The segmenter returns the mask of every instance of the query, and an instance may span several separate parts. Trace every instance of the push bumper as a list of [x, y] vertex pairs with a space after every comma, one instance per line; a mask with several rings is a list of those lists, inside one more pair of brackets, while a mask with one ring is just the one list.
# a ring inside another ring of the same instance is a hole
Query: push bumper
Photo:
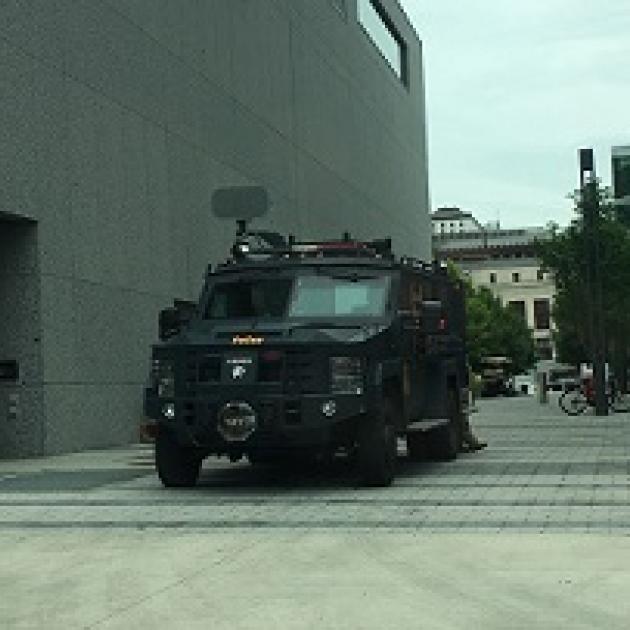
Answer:
[[[192, 400], [185, 398], [159, 399], [150, 389], [145, 394], [145, 415], [158, 423], [161, 428], [171, 431], [182, 445], [195, 446], [219, 452], [242, 449], [318, 447], [329, 443], [336, 428], [367, 412], [369, 400], [366, 395], [353, 395], [307, 394], [297, 398], [282, 396], [249, 397], [233, 392], [226, 396]], [[219, 415], [226, 404], [243, 401], [253, 409], [256, 417], [256, 429], [243, 441], [227, 441], [218, 429]], [[162, 413], [169, 402], [175, 406], [175, 414], [171, 420]]]

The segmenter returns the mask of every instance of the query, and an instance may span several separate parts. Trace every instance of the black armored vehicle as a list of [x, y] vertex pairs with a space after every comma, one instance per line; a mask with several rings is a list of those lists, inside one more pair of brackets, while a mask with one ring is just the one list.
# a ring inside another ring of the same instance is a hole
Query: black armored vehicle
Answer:
[[272, 233], [249, 231], [241, 220], [230, 258], [214, 270], [209, 269], [198, 304], [179, 304], [160, 313], [160, 343], [153, 347], [151, 383], [145, 392], [145, 414], [156, 423], [156, 468], [164, 486], [190, 486], [196, 484], [203, 459], [209, 455], [224, 455], [235, 461], [247, 456], [253, 463], [280, 461], [289, 454], [305, 460], [342, 451], [355, 458], [362, 483], [373, 486], [390, 485], [395, 474], [398, 437], [405, 437], [410, 458], [455, 459], [466, 423], [467, 378], [465, 350], [463, 289], [438, 265], [393, 256], [390, 240], [358, 241], [345, 234], [339, 241], [301, 242]]

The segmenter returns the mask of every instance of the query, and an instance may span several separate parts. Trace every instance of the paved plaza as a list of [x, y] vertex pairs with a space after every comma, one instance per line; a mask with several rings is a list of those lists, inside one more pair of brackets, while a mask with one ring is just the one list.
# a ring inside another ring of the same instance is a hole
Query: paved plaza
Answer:
[[559, 410], [554, 398], [544, 407], [529, 398], [483, 400], [474, 419], [475, 430], [490, 443], [487, 450], [444, 463], [407, 462], [402, 443], [398, 478], [390, 489], [361, 489], [349, 464], [341, 459], [325, 470], [269, 468], [211, 460], [205, 463], [199, 487], [189, 490], [163, 490], [153, 470], [151, 447], [144, 445], [41, 459], [0, 461], [0, 628], [160, 628], [174, 625], [183, 628], [386, 628], [403, 623], [412, 628], [629, 628], [630, 620], [630, 415], [568, 417]]

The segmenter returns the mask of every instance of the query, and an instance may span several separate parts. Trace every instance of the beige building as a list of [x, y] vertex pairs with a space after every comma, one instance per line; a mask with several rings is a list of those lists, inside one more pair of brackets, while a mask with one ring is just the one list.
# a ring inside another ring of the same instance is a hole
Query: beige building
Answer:
[[552, 338], [553, 322], [551, 316], [551, 309], [555, 293], [554, 281], [550, 274], [543, 271], [535, 254], [535, 241], [546, 238], [547, 232], [542, 228], [508, 229], [480, 227], [474, 230], [445, 232], [434, 226], [443, 220], [443, 215], [438, 211], [432, 215], [433, 228], [433, 245], [435, 258], [452, 260], [469, 276], [474, 286], [489, 288], [503, 303], [519, 312], [533, 331], [538, 359], [556, 359], [556, 353]]
[[484, 286], [490, 289], [505, 305], [509, 305], [523, 315], [528, 325], [533, 331], [538, 356], [542, 359], [556, 359], [552, 339], [552, 322], [550, 313], [555, 291], [554, 283], [549, 274], [542, 271], [538, 260], [534, 258], [521, 258], [519, 259], [495, 259], [460, 262], [475, 286]]

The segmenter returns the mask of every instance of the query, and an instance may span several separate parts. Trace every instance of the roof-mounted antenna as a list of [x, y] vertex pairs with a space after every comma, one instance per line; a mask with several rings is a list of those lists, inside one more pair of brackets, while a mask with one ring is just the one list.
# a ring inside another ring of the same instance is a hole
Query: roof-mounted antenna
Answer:
[[237, 220], [237, 237], [247, 234], [248, 223], [253, 219], [264, 216], [269, 210], [269, 200], [267, 190], [260, 186], [222, 187], [213, 192], [211, 204], [213, 214], [218, 218], [229, 218]]
[[246, 234], [247, 234], [247, 227], [248, 221], [244, 219], [237, 219], [237, 231], [236, 235], [238, 236], [242, 236]]
[[269, 206], [269, 200], [267, 191], [264, 187], [256, 186], [241, 186], [237, 187], [226, 187], [215, 190], [212, 196], [212, 213], [219, 218], [227, 218], [240, 219], [248, 221], [258, 217], [264, 216], [268, 212]]

